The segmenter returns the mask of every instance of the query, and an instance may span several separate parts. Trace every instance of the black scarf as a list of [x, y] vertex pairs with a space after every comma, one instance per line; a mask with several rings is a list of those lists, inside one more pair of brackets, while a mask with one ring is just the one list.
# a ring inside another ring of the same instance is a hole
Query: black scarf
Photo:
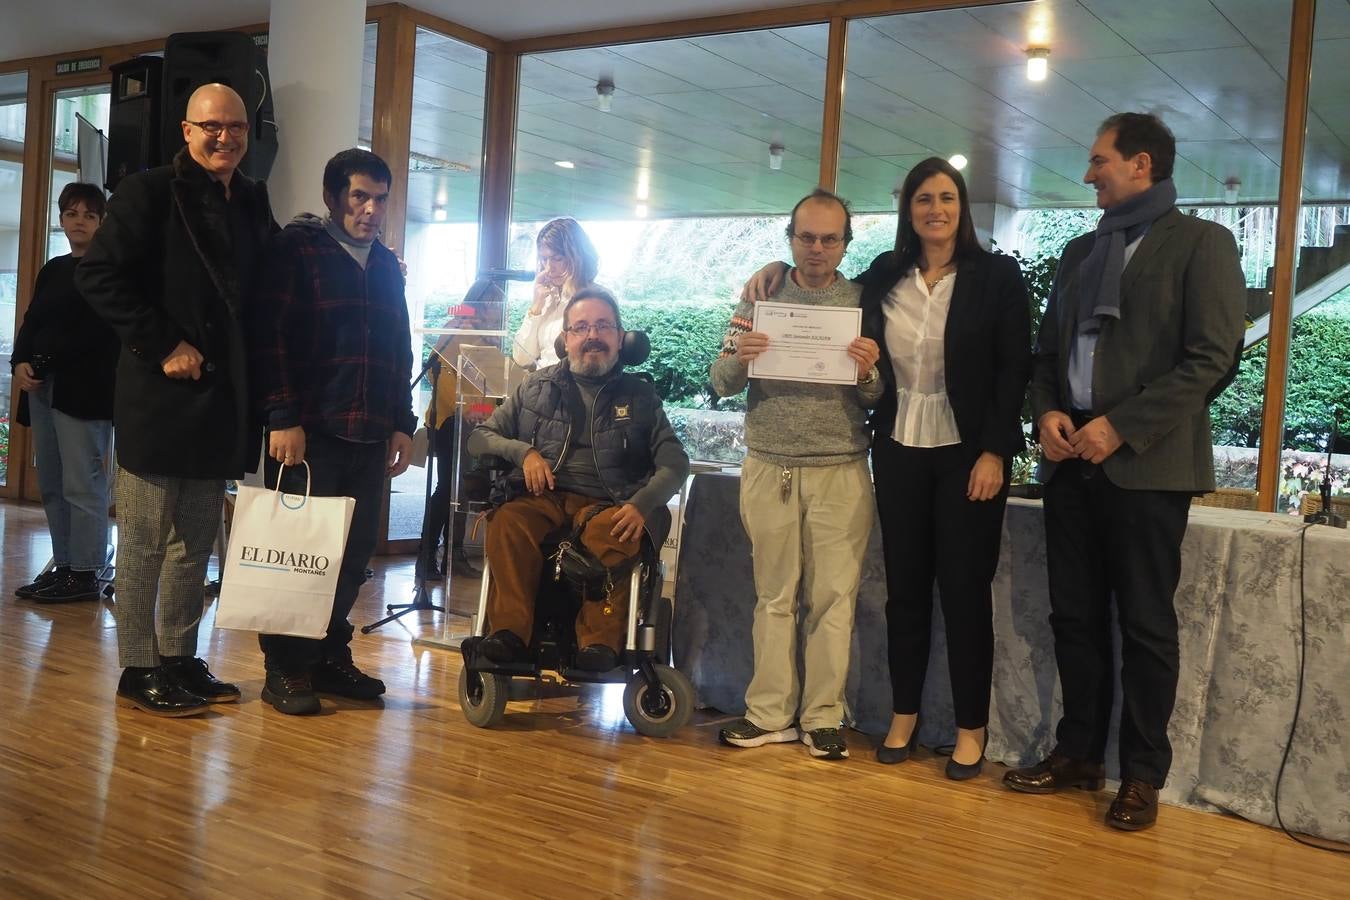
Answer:
[[1103, 317], [1120, 319], [1120, 288], [1126, 246], [1139, 238], [1151, 224], [1175, 206], [1176, 190], [1171, 177], [1158, 182], [1143, 192], [1105, 211], [1099, 221], [1092, 249], [1080, 267], [1077, 307], [1079, 330], [1086, 334], [1099, 332]]

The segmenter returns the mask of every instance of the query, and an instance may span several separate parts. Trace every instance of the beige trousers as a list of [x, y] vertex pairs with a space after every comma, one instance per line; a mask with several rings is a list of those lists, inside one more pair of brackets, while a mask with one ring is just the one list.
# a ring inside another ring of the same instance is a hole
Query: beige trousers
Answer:
[[[781, 731], [797, 719], [805, 730], [839, 726], [844, 717], [844, 691], [848, 671], [855, 603], [863, 557], [874, 518], [875, 505], [866, 460], [830, 466], [790, 468], [791, 481], [783, 494], [783, 467], [747, 457], [742, 468], [740, 496], [741, 520], [751, 541], [757, 600], [753, 621], [754, 673], [746, 692], [747, 718], [761, 729]], [[797, 656], [798, 619], [797, 602], [799, 586], [805, 610], [802, 632], [805, 684], [799, 682]]]

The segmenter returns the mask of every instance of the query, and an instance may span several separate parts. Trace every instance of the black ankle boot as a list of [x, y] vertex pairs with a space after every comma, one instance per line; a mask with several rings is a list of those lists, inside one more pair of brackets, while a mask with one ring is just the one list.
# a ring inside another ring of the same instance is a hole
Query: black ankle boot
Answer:
[[150, 668], [127, 667], [121, 676], [117, 690], [116, 701], [119, 706], [132, 707], [154, 715], [169, 717], [180, 717], [198, 714], [206, 711], [209, 705], [205, 699], [182, 688], [174, 677], [162, 666]]
[[290, 715], [305, 715], [319, 713], [321, 706], [318, 695], [314, 690], [308, 673], [291, 673], [269, 670], [266, 674], [266, 680], [260, 697], [280, 712]]
[[449, 563], [452, 574], [457, 577], [476, 578], [481, 576], [481, 571], [471, 564], [463, 547], [453, 548]]
[[100, 595], [100, 586], [96, 575], [93, 571], [85, 572], [69, 571], [56, 577], [47, 585], [32, 592], [29, 598], [35, 602], [45, 604], [97, 600]]

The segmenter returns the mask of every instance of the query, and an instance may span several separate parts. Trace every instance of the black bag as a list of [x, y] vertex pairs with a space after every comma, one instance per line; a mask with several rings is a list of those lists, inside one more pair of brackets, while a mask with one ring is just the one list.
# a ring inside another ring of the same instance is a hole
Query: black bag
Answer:
[[577, 524], [569, 536], [560, 543], [557, 550], [549, 558], [554, 564], [554, 582], [565, 578], [582, 592], [584, 599], [605, 599], [614, 587], [615, 578], [625, 576], [633, 563], [632, 559], [614, 568], [606, 568], [585, 546], [581, 538], [585, 528], [594, 517], [613, 504], [599, 503], [589, 509]]

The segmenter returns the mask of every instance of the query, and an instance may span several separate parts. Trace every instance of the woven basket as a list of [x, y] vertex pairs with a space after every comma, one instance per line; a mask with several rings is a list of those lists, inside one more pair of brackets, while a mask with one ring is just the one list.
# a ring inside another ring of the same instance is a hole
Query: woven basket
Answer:
[[[1321, 493], [1311, 492], [1304, 496], [1301, 507], [1301, 515], [1307, 515], [1321, 512]], [[1345, 517], [1350, 517], [1350, 495], [1336, 495], [1331, 498], [1331, 510]]]
[[1258, 506], [1258, 494], [1255, 490], [1240, 488], [1219, 488], [1213, 492], [1204, 494], [1193, 499], [1193, 505], [1243, 510], [1256, 510]]

